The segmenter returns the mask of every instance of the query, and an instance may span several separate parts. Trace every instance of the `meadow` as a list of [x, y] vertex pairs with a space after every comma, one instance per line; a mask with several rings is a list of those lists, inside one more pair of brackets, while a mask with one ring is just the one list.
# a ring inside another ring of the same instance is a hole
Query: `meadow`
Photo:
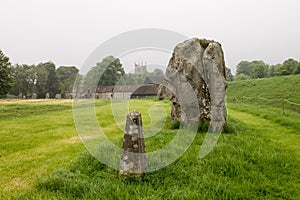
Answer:
[[[285, 105], [284, 110], [281, 103], [273, 100], [278, 98], [300, 103], [300, 76], [293, 76], [268, 79], [233, 82], [229, 84], [227, 95], [227, 106], [228, 112], [226, 128], [220, 137], [213, 151], [203, 159], [198, 158], [200, 148], [206, 134], [205, 129], [200, 129], [191, 145], [180, 158], [168, 166], [157, 171], [146, 173], [140, 180], [122, 179], [118, 178], [116, 170], [108, 167], [101, 163], [88, 153], [78, 136], [72, 114], [72, 102], [68, 100], [0, 100], [0, 175], [1, 199], [156, 199], [300, 199], [300, 114], [297, 105]], [[121, 148], [123, 132], [113, 118], [110, 100], [96, 100], [95, 104], [97, 119], [109, 139]], [[147, 153], [160, 148], [172, 140], [177, 133], [176, 124], [170, 124], [168, 118], [163, 128], [156, 135], [145, 139]], [[172, 105], [167, 101], [158, 101], [154, 99], [143, 99], [141, 100], [130, 100], [130, 109], [137, 109], [142, 113], [143, 121], [145, 128], [151, 123], [151, 107], [159, 106], [169, 113]], [[270, 100], [258, 99], [258, 97]]]

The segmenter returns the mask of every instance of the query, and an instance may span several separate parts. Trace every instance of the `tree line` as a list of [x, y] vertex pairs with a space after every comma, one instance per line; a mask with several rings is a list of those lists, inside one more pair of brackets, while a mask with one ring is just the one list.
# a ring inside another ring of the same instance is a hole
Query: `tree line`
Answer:
[[242, 61], [237, 65], [236, 69], [236, 75], [233, 80], [245, 80], [250, 79], [265, 78], [279, 76], [293, 75], [300, 74], [300, 62], [291, 58], [290, 58], [286, 60], [281, 64], [271, 65], [269, 65], [262, 61]]
[[[112, 56], [108, 56], [91, 68], [85, 76], [80, 75], [78, 69], [74, 66], [61, 66], [57, 68], [53, 62], [40, 63], [37, 65], [18, 64], [14, 65], [11, 64], [8, 57], [0, 50], [0, 95], [12, 94], [16, 96], [31, 97], [35, 94], [37, 98], [46, 98], [44, 97], [54, 98], [56, 94], [61, 94], [65, 97], [66, 94], [71, 92], [76, 79], [79, 80], [76, 84], [83, 86], [83, 90], [89, 90], [94, 91], [100, 86], [117, 85], [129, 85], [142, 84], [147, 76], [163, 76], [164, 74], [162, 70], [156, 68], [152, 73], [136, 74], [126, 73], [119, 59]], [[230, 68], [226, 68], [226, 77], [228, 81], [253, 79], [296, 74], [300, 74], [300, 62], [299, 62], [291, 58], [285, 61], [281, 64], [273, 65], [269, 65], [262, 61], [241, 61], [236, 68], [236, 76], [232, 75]]]
[[37, 65], [33, 65], [19, 64], [13, 65], [9, 62], [9, 58], [0, 50], [0, 95], [10, 94], [21, 97], [32, 98], [34, 95], [38, 98], [54, 98], [56, 94], [62, 94], [65, 98], [67, 93], [71, 93], [76, 80], [77, 87], [75, 87], [81, 91], [78, 92], [91, 91], [95, 91], [100, 86], [127, 85], [131, 85], [142, 84], [147, 76], [163, 76], [164, 74], [162, 70], [156, 69], [151, 73], [147, 72], [144, 74], [134, 74], [128, 73], [127, 75], [119, 59], [112, 56], [108, 56], [91, 68], [86, 75], [80, 75], [78, 69], [74, 66], [61, 66], [56, 69], [55, 63], [51, 62], [40, 63]]
[[0, 95], [4, 95], [9, 94], [21, 97], [27, 97], [25, 98], [33, 97], [35, 94], [37, 98], [46, 98], [47, 95], [50, 98], [54, 98], [56, 94], [62, 94], [64, 95], [69, 92], [72, 92], [73, 86], [79, 71], [75, 66], [61, 66], [57, 68], [53, 62], [48, 62], [40, 63], [36, 65], [19, 64], [13, 65], [11, 64], [8, 57], [0, 50]]

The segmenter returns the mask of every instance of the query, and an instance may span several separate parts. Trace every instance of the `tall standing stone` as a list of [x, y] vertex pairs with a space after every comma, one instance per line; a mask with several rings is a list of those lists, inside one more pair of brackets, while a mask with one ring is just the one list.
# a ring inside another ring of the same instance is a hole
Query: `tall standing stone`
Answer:
[[[159, 98], [167, 97], [172, 103], [171, 120], [184, 122], [189, 113], [185, 113], [181, 106], [190, 107], [192, 104], [188, 102], [189, 94], [184, 94], [184, 100], [178, 98], [178, 93], [183, 94], [185, 91], [186, 85], [190, 85], [194, 92], [198, 100], [199, 114], [200, 121], [210, 122], [210, 132], [221, 132], [225, 126], [226, 122], [226, 118], [225, 95], [227, 86], [225, 64], [223, 51], [220, 43], [212, 40], [194, 38], [185, 41], [177, 45], [174, 50], [168, 65], [163, 85], [160, 86], [158, 94]], [[187, 105], [181, 105], [180, 101], [182, 102], [186, 102]]]
[[120, 163], [119, 172], [119, 176], [135, 177], [136, 178], [140, 177], [146, 169], [146, 153], [145, 149], [144, 136], [142, 126], [142, 121], [141, 114], [137, 111], [134, 110], [128, 114], [127, 117], [124, 138], [122, 152]]

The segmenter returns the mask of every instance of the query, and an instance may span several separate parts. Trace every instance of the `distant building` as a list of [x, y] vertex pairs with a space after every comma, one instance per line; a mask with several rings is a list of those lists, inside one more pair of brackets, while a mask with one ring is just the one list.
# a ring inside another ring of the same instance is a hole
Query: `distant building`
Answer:
[[140, 85], [116, 85], [115, 87], [114, 85], [113, 91], [112, 98], [117, 99], [130, 99], [132, 94], [139, 86]]
[[143, 84], [141, 85], [126, 85], [106, 86], [101, 86], [97, 89], [96, 96], [98, 98], [105, 98], [124, 99], [139, 98], [143, 98], [151, 96], [156, 96], [157, 94], [158, 87], [156, 85], [150, 84]]
[[96, 94], [97, 92], [96, 97], [96, 98], [100, 98], [107, 99], [111, 98], [113, 95], [114, 86], [101, 86], [97, 89]]
[[153, 85], [141, 85], [132, 93], [130, 98], [146, 98], [150, 96], [157, 96], [158, 88], [157, 86]]
[[146, 62], [137, 63], [136, 61], [135, 66], [135, 74], [144, 74], [148, 71], [147, 70]]

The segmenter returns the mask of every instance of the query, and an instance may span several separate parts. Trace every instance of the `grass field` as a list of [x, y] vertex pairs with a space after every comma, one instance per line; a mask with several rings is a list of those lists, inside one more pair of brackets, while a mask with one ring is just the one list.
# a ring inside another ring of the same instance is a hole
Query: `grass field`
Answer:
[[[300, 113], [300, 75], [292, 75], [290, 76], [284, 76], [262, 79], [247, 80], [243, 81], [238, 81], [230, 82], [227, 92], [227, 102], [242, 103], [260, 105], [279, 108], [283, 111], [288, 110], [292, 110]], [[297, 105], [291, 103], [293, 103], [299, 104]]]
[[[8, 101], [4, 100], [0, 101], [0, 184], [1, 190], [0, 199], [159, 199], [300, 199], [300, 115], [297, 109], [286, 108], [283, 113], [281, 104], [269, 104], [263, 102], [231, 100], [230, 97], [253, 96], [260, 96], [261, 92], [253, 93], [251, 85], [256, 84], [257, 88], [264, 88], [264, 98], [276, 98], [278, 90], [284, 92], [281, 87], [292, 87], [282, 84], [275, 90], [265, 89], [272, 88], [272, 84], [283, 80], [279, 79], [269, 79], [230, 83], [228, 89], [228, 123], [225, 131], [220, 137], [218, 143], [212, 152], [203, 159], [198, 159], [199, 151], [206, 133], [199, 132], [191, 146], [179, 159], [170, 165], [157, 171], [145, 174], [141, 180], [123, 180], [118, 178], [116, 170], [107, 167], [99, 162], [87, 153], [77, 134], [72, 116], [72, 106], [69, 100], [54, 101], [26, 101], [20, 100]], [[96, 114], [101, 126], [115, 144], [121, 146], [123, 133], [114, 121], [109, 100], [96, 100]], [[158, 149], [173, 139], [178, 131], [168, 124], [155, 136], [146, 139], [146, 147], [148, 152]], [[139, 110], [142, 114], [145, 128], [151, 122], [148, 109], [154, 105], [160, 105], [168, 113], [170, 109], [170, 103], [166, 101], [144, 100], [132, 100], [129, 107]], [[295, 88], [286, 98], [291, 101], [299, 103], [300, 91]], [[299, 83], [300, 76], [292, 76], [284, 82]]]
[[56, 101], [1, 101], [0, 114], [0, 176], [1, 194], [3, 198], [8, 197], [20, 190], [27, 188], [35, 183], [37, 177], [45, 175], [58, 168], [68, 166], [71, 160], [76, 160], [78, 156], [84, 149], [76, 133], [72, 116], [71, 105], [71, 101], [54, 102]]

